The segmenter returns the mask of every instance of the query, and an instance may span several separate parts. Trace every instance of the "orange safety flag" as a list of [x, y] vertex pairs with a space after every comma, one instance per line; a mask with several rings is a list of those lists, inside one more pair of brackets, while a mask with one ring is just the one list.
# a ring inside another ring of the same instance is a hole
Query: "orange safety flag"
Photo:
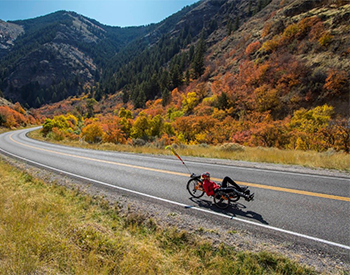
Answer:
[[175, 156], [185, 165], [184, 161], [181, 159], [181, 158], [172, 147], [173, 146], [168, 145], [170, 146], [166, 146], [165, 149], [170, 149]]
[[166, 146], [165, 149], [170, 149], [174, 155], [178, 158], [187, 169], [190, 174], [191, 174], [191, 172], [187, 166], [181, 158], [172, 147], [173, 146], [168, 145], [170, 146]]

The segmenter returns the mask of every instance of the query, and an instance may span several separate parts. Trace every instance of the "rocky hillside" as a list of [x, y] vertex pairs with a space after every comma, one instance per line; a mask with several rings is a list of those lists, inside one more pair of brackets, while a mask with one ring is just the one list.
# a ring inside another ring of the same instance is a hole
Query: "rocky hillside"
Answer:
[[279, 119], [301, 107], [309, 108], [321, 105], [326, 103], [334, 106], [336, 113], [349, 117], [350, 113], [350, 73], [350, 28], [348, 23], [350, 19], [350, 1], [337, 1], [319, 0], [305, 1], [297, 0], [281, 1], [275, 0], [241, 26], [239, 30], [210, 47], [207, 52], [207, 65], [209, 69], [209, 83], [220, 83], [221, 90], [227, 92], [233, 100], [238, 97], [242, 90], [245, 97], [249, 97], [257, 103], [261, 102], [260, 111], [270, 111], [274, 113], [279, 113]]
[[23, 27], [19, 25], [7, 22], [0, 20], [0, 57], [5, 56], [8, 51], [12, 46], [13, 48], [14, 42], [18, 36], [24, 32]]

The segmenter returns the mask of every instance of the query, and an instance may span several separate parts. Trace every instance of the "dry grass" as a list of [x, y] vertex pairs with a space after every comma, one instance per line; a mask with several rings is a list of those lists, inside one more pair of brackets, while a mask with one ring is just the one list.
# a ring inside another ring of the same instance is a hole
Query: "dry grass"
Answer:
[[0, 128], [0, 134], [4, 133], [5, 132], [9, 131], [9, 129], [1, 127]]
[[[350, 155], [342, 152], [336, 152], [333, 150], [321, 153], [313, 151], [287, 150], [282, 150], [274, 148], [250, 147], [245, 147], [239, 146], [235, 147], [227, 146], [225, 149], [220, 146], [192, 145], [190, 146], [180, 146], [175, 150], [182, 156], [189, 156], [224, 159], [237, 160], [252, 162], [272, 163], [276, 164], [297, 165], [312, 168], [333, 169], [341, 171], [350, 172]], [[152, 144], [147, 144], [146, 146], [138, 147], [116, 144], [89, 144], [85, 142], [71, 141], [65, 140], [56, 143], [72, 146], [100, 150], [104, 150], [150, 154], [163, 155], [168, 155], [172, 154], [170, 150], [165, 150], [163, 146]], [[41, 135], [39, 130], [30, 133], [30, 137], [41, 140], [45, 140]], [[45, 139], [51, 143], [56, 141]]]
[[118, 214], [119, 209], [116, 205], [112, 206], [102, 198], [93, 198], [76, 190], [72, 190], [53, 184], [47, 184], [0, 161], [0, 274], [254, 274], [313, 274], [312, 269], [301, 266], [283, 257], [263, 251], [259, 253], [239, 252], [222, 244], [217, 247], [185, 231], [180, 231], [174, 228], [159, 228], [154, 221], [137, 214], [122, 216]]

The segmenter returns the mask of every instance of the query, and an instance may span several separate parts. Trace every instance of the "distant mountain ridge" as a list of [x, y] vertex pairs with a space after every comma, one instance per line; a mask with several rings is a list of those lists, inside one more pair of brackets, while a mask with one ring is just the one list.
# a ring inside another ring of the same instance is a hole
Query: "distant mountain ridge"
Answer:
[[[131, 41], [146, 34], [152, 27], [124, 28], [104, 26], [98, 22], [72, 12], [61, 11], [34, 19], [9, 22], [0, 22], [0, 31], [4, 37], [7, 33], [7, 40], [3, 39], [0, 64], [1, 64], [1, 87], [7, 97], [13, 100], [18, 100], [22, 103], [27, 103], [31, 106], [39, 106], [43, 103], [61, 100], [67, 96], [79, 93], [84, 84], [88, 82], [93, 83], [94, 79], [103, 65], [117, 52]], [[42, 102], [35, 102], [37, 99]]]
[[[154, 43], [164, 34], [173, 29], [179, 19], [190, 7], [185, 7], [184, 9], [157, 24], [152, 24], [147, 26], [131, 27], [122, 28], [103, 25], [95, 20], [85, 17], [74, 12], [60, 11], [44, 16], [32, 19], [8, 22], [0, 21], [0, 86], [6, 97], [14, 101], [19, 101], [30, 107], [37, 107], [42, 104], [62, 100], [68, 96], [81, 94], [85, 84], [92, 85], [100, 79], [100, 73], [104, 71], [111, 58], [132, 42], [142, 38], [146, 42], [141, 50]], [[129, 60], [122, 60], [123, 63]]]

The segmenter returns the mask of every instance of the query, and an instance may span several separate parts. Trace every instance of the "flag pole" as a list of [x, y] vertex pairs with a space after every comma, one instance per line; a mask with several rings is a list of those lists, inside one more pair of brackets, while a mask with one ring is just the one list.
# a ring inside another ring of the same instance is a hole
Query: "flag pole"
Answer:
[[190, 174], [192, 174], [191, 172], [185, 163], [181, 158], [172, 147], [173, 146], [168, 145], [170, 146], [166, 146], [165, 149], [170, 149], [173, 154], [178, 158], [187, 169]]

